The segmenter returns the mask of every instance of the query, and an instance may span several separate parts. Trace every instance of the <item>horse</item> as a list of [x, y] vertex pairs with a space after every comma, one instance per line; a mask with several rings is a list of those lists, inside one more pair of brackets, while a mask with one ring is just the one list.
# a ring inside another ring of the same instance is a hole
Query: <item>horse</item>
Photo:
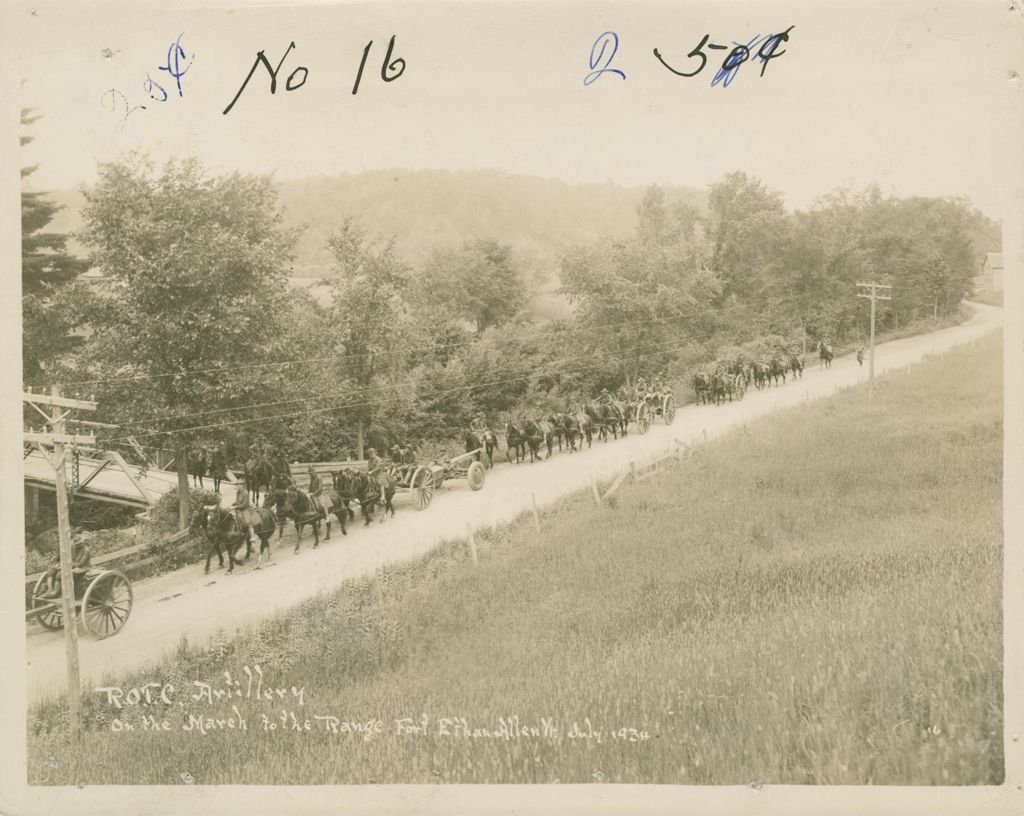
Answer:
[[204, 487], [204, 478], [207, 474], [209, 469], [209, 452], [204, 448], [200, 447], [191, 451], [188, 456], [189, 470], [192, 476], [194, 487]]
[[221, 483], [227, 476], [227, 464], [226, 457], [223, 450], [216, 449], [210, 454], [209, 470], [209, 474], [213, 479], [215, 492], [220, 492], [220, 487]]
[[506, 456], [509, 462], [512, 462], [513, 451], [515, 455], [515, 462], [518, 464], [525, 460], [526, 452], [526, 441], [520, 428], [513, 423], [511, 419], [506, 423], [504, 431], [506, 438]]
[[325, 541], [330, 540], [332, 526], [331, 515], [337, 518], [341, 526], [342, 535], [347, 535], [346, 518], [349, 512], [347, 504], [338, 491], [328, 487], [324, 487], [314, 496], [324, 510], [326, 529]]
[[530, 461], [532, 463], [541, 458], [539, 452], [540, 446], [544, 439], [544, 433], [539, 424], [534, 419], [528, 419], [523, 425], [522, 433], [530, 454]]
[[820, 340], [818, 345], [819, 359], [819, 367], [823, 366], [830, 369], [833, 358], [833, 351], [831, 345]]
[[786, 375], [787, 367], [783, 360], [777, 356], [773, 356], [770, 361], [769, 366], [769, 371], [770, 375], [774, 380], [774, 384], [778, 387], [780, 377], [784, 385], [786, 382]]
[[545, 443], [547, 454], [545, 458], [550, 459], [553, 453], [553, 445], [557, 436], [558, 438], [559, 450], [561, 450], [561, 436], [559, 431], [553, 421], [554, 417], [537, 419], [535, 423], [542, 435], [543, 442]]
[[269, 491], [273, 484], [275, 473], [273, 467], [267, 459], [253, 459], [245, 463], [245, 480], [251, 492], [252, 501], [258, 504], [260, 488], [265, 488]]
[[629, 410], [629, 404], [621, 400], [612, 400], [610, 405], [614, 413], [615, 421], [619, 431], [624, 438], [627, 434]]
[[364, 520], [364, 526], [368, 526], [372, 521], [372, 513], [375, 506], [381, 502], [382, 483], [384, 495], [384, 513], [390, 512], [393, 518], [395, 514], [393, 503], [396, 486], [394, 479], [386, 471], [373, 478], [366, 472], [350, 470], [339, 472], [336, 482], [341, 503], [346, 509], [348, 501], [358, 501]]
[[289, 518], [287, 489], [279, 486], [276, 486], [267, 492], [264, 499], [263, 506], [271, 510], [275, 517], [278, 530], [278, 542], [282, 540], [286, 520]]
[[696, 396], [696, 404], [708, 404], [712, 395], [712, 377], [704, 372], [698, 372], [693, 375], [692, 386]]
[[351, 475], [355, 472], [347, 468], [342, 470], [331, 472], [334, 491], [338, 494], [342, 505], [348, 517], [348, 521], [354, 521], [355, 517], [355, 513], [350, 506], [350, 501], [358, 501], [358, 497], [352, 492]]
[[313, 549], [318, 548], [320, 539], [320, 521], [326, 521], [326, 512], [323, 507], [315, 497], [291, 485], [286, 491], [287, 495], [286, 514], [293, 519], [296, 536], [295, 553], [299, 553], [302, 530], [308, 524], [314, 532], [314, 542]]
[[770, 384], [770, 371], [769, 366], [764, 363], [759, 362], [753, 364], [753, 376], [755, 388], [762, 389]]
[[799, 355], [793, 354], [789, 354], [789, 366], [794, 379], [798, 376], [802, 378], [804, 366], [803, 362]]
[[242, 511], [243, 519], [249, 524], [240, 527], [234, 512], [220, 506], [205, 506], [198, 509], [193, 518], [191, 527], [193, 531], [204, 530], [210, 545], [205, 565], [205, 573], [209, 573], [211, 557], [216, 550], [220, 567], [224, 566], [223, 550], [227, 554], [229, 563], [227, 573], [231, 574], [235, 565], [244, 563], [235, 558], [235, 554], [244, 539], [246, 546], [245, 560], [250, 559], [252, 552], [252, 543], [248, 536], [248, 525], [252, 526], [253, 530], [260, 539], [258, 561], [261, 563], [264, 551], [271, 558], [269, 541], [276, 526], [276, 520], [272, 512], [267, 508], [252, 508]]
[[550, 414], [545, 421], [552, 429], [552, 433], [553, 441], [557, 441], [559, 451], [563, 451], [563, 440], [567, 446], [570, 442], [569, 435], [569, 429], [566, 424], [567, 418], [565, 414]]
[[[498, 446], [498, 438], [494, 432], [487, 428], [480, 432], [470, 431], [466, 434], [465, 441], [465, 453], [482, 450], [482, 454], [477, 452], [476, 461], [484, 461], [485, 466], [493, 469], [493, 454]], [[486, 459], [482, 458], [486, 455]]]
[[587, 447], [590, 448], [592, 444], [593, 430], [593, 424], [585, 411], [577, 409], [576, 411], [569, 413], [573, 423], [573, 429], [580, 437], [580, 447], [582, 450], [582, 442], [584, 438], [587, 443]]

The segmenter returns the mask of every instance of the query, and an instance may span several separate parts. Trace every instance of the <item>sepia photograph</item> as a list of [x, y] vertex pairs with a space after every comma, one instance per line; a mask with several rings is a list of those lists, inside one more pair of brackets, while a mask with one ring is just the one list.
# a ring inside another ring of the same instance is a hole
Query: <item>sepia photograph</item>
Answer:
[[1024, 806], [1021, 745], [1021, 445], [1024, 8], [1016, 0], [930, 3], [368, 2], [292, 4], [13, 3], [2, 10], [8, 143], [8, 281], [4, 354], [4, 654], [5, 812], [369, 812], [401, 789], [404, 812], [568, 812], [588, 801], [658, 812], [686, 801], [738, 812], [806, 806], [805, 792], [835, 811], [837, 790], [875, 809], [1018, 813]]

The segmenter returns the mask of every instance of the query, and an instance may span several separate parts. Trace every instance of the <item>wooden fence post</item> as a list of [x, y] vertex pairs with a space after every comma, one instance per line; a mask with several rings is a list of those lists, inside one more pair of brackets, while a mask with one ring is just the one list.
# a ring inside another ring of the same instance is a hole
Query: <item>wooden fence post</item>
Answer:
[[591, 483], [592, 491], [596, 505], [600, 507], [601, 501], [600, 494], [596, 477], [593, 477]]
[[534, 493], [531, 493], [531, 497], [532, 509], [535, 527], [537, 533], [539, 536], [541, 531], [540, 524], [539, 514]]
[[471, 556], [474, 566], [478, 565], [478, 556], [476, 544], [472, 529], [471, 524], [467, 522], [466, 527]]
[[637, 481], [637, 471], [635, 462], [631, 461], [629, 466], [630, 468], [631, 479], [635, 482]]

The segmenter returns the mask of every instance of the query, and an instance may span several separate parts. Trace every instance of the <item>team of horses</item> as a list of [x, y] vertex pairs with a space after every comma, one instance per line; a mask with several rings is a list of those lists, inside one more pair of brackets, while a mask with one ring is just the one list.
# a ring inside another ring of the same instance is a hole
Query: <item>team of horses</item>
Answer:
[[727, 400], [741, 399], [748, 388], [752, 385], [759, 390], [772, 386], [786, 384], [787, 376], [802, 377], [804, 365], [800, 355], [786, 352], [776, 352], [766, 359], [754, 361], [740, 361], [718, 362], [698, 371], [693, 375], [692, 384], [697, 404], [721, 404]]
[[[295, 553], [299, 551], [303, 530], [308, 526], [314, 535], [314, 550], [320, 545], [322, 523], [326, 529], [324, 540], [330, 540], [333, 519], [339, 522], [342, 534], [347, 536], [347, 523], [356, 519], [352, 504], [358, 505], [366, 526], [372, 523], [374, 510], [381, 505], [384, 516], [395, 515], [393, 500], [400, 479], [412, 476], [408, 463], [396, 463], [390, 468], [378, 468], [374, 475], [348, 467], [331, 473], [331, 484], [311, 493], [300, 489], [291, 479], [286, 465], [258, 455], [245, 463], [245, 482], [257, 506], [237, 512], [217, 506], [203, 506], [194, 513], [191, 524], [194, 533], [204, 533], [210, 544], [205, 567], [208, 574], [214, 553], [223, 568], [226, 554], [229, 574], [241, 561], [235, 557], [243, 542], [246, 546], [245, 561], [252, 556], [253, 546], [249, 530], [259, 539], [258, 560], [270, 555], [270, 541], [276, 529], [280, 542], [287, 520], [293, 521], [296, 535]], [[595, 436], [602, 441], [627, 435], [628, 422], [635, 417], [640, 401], [609, 398], [580, 402], [565, 411], [530, 417], [508, 415], [503, 425], [508, 462], [535, 462], [552, 456], [555, 449], [582, 450], [584, 441], [589, 449]], [[718, 362], [694, 373], [692, 384], [698, 405], [742, 398], [749, 385], [759, 389], [786, 384], [787, 376], [802, 377], [804, 365], [800, 355], [779, 349], [765, 359]], [[195, 486], [203, 486], [203, 477], [212, 475], [216, 491], [228, 472], [222, 451], [199, 449], [188, 456]], [[492, 468], [499, 445], [498, 435], [489, 428], [470, 430], [465, 437], [465, 452], [477, 452], [477, 460]], [[819, 366], [830, 367], [834, 355], [831, 345], [823, 341], [818, 343]]]
[[[249, 535], [250, 528], [259, 541], [258, 561], [270, 556], [270, 542], [276, 530], [278, 541], [282, 540], [287, 520], [293, 522], [296, 537], [295, 552], [299, 552], [303, 532], [307, 526], [313, 533], [315, 550], [320, 545], [322, 524], [325, 528], [324, 542], [330, 540], [334, 520], [339, 523], [342, 535], [347, 535], [347, 523], [355, 519], [353, 504], [358, 505], [366, 527], [373, 521], [375, 508], [381, 506], [385, 515], [395, 516], [394, 500], [397, 484], [393, 471], [384, 468], [374, 475], [352, 468], [331, 472], [331, 482], [312, 493], [300, 488], [281, 472], [273, 473], [263, 493], [262, 504], [238, 511], [217, 506], [205, 505], [198, 508], [191, 518], [192, 534], [204, 534], [210, 546], [204, 570], [208, 573], [213, 555], [217, 554], [219, 566], [223, 567], [227, 555], [228, 573], [251, 557], [254, 545]], [[246, 544], [246, 554], [241, 561], [236, 556], [242, 544]]]

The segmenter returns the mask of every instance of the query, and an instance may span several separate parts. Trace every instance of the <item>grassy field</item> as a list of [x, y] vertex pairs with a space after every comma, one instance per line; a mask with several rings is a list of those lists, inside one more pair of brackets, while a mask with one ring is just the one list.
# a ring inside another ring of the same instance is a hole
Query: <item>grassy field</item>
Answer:
[[[652, 480], [624, 485], [608, 507], [596, 509], [589, 494], [571, 497], [545, 513], [539, 538], [531, 518], [476, 536], [480, 563], [474, 567], [464, 542], [452, 542], [424, 559], [310, 601], [247, 636], [225, 636], [209, 650], [181, 646], [173, 660], [132, 676], [106, 680], [124, 688], [152, 681], [173, 683], [167, 704], [113, 708], [104, 694], [87, 694], [88, 731], [81, 750], [72, 752], [63, 735], [61, 706], [50, 702], [29, 712], [29, 777], [36, 784], [179, 784], [186, 771], [196, 783], [627, 783], [996, 784], [1002, 782], [1001, 338], [992, 338], [880, 382], [872, 405], [861, 388], [751, 424], [748, 432], [719, 440]], [[265, 686], [284, 689], [271, 700], [253, 700], [245, 671], [259, 665]], [[195, 679], [243, 694], [211, 704], [196, 700]], [[209, 733], [183, 729], [190, 714], [211, 717]], [[167, 721], [169, 730], [143, 730], [143, 714]], [[326, 716], [338, 717], [337, 734], [325, 729]]]

